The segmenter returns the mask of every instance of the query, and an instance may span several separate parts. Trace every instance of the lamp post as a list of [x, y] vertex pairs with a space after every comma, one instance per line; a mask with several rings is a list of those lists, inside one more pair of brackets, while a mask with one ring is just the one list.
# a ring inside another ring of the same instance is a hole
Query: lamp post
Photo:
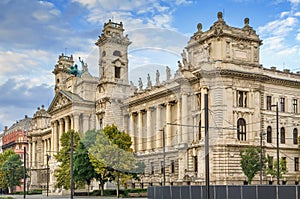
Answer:
[[163, 168], [163, 185], [165, 186], [166, 181], [165, 168], [165, 160], [166, 156], [165, 151], [165, 134], [164, 127], [161, 129], [159, 130], [162, 131], [162, 140], [163, 144], [162, 148], [163, 152], [163, 166], [162, 164]]
[[70, 199], [73, 199], [74, 191], [73, 173], [73, 158], [74, 142], [74, 137], [73, 132], [72, 130], [70, 134], [71, 142], [70, 157]]
[[280, 164], [279, 157], [279, 119], [278, 106], [278, 102], [275, 104], [270, 106], [275, 107], [276, 107], [276, 132], [277, 148], [277, 182], [278, 186], [280, 184], [280, 180], [279, 177], [280, 179], [279, 173], [280, 175], [279, 164]]
[[26, 169], [26, 148], [25, 146], [23, 150], [24, 155], [23, 153], [24, 160], [23, 164], [24, 162], [23, 171], [23, 195], [24, 193], [23, 198], [26, 198], [26, 172], [27, 174]]

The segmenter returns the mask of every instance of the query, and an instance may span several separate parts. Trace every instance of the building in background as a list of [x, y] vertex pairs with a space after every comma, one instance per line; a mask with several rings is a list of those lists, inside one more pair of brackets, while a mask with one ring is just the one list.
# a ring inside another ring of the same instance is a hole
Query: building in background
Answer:
[[[31, 126], [32, 118], [31, 118], [26, 115], [25, 114], [25, 118], [17, 121], [10, 127], [9, 128], [5, 127], [2, 137], [2, 151], [5, 151], [10, 149], [20, 156], [21, 160], [24, 161], [24, 148], [27, 149], [28, 145], [27, 136], [27, 132]], [[23, 189], [23, 184], [20, 186], [16, 187], [16, 191], [22, 191]]]
[[[221, 13], [218, 13], [217, 20], [207, 31], [202, 30], [201, 22], [197, 26], [197, 30], [191, 38], [182, 53], [182, 60], [178, 61], [177, 71], [172, 75], [168, 66], [165, 71], [157, 71], [153, 82], [149, 74], [145, 85], [141, 78], [137, 87], [128, 81], [128, 47], [131, 43], [124, 33], [123, 23], [106, 22], [96, 44], [99, 49], [99, 78], [90, 75], [87, 64], [81, 60], [82, 72], [74, 62], [73, 57], [62, 54], [54, 68], [55, 82], [55, 96], [47, 111], [43, 107], [35, 113], [29, 135], [30, 167], [32, 171], [32, 187], [44, 187], [46, 178], [39, 178], [39, 171], [44, 173], [48, 167], [50, 172], [49, 183], [51, 192], [55, 191], [55, 181], [54, 174], [57, 163], [53, 155], [59, 151], [61, 146], [59, 139], [63, 132], [73, 129], [83, 135], [88, 129], [101, 129], [105, 125], [115, 124], [131, 136], [134, 150], [140, 160], [144, 161], [146, 168], [139, 182], [131, 181], [132, 187], [145, 187], [151, 185], [163, 185], [165, 172], [166, 185], [205, 184], [204, 149], [204, 95], [208, 94], [210, 149], [210, 179], [212, 184], [243, 184], [247, 178], [243, 173], [240, 166], [240, 150], [250, 146], [262, 147], [263, 155], [268, 155], [276, 159], [276, 124], [279, 123], [280, 158], [286, 159], [288, 172], [281, 178], [283, 184], [298, 184], [300, 174], [299, 169], [298, 131], [300, 124], [300, 74], [287, 70], [281, 71], [273, 67], [269, 69], [263, 67], [259, 61], [259, 52], [262, 41], [250, 25], [248, 17], [244, 21], [244, 26], [240, 28], [232, 27], [226, 24]], [[269, 175], [263, 172], [263, 184], [273, 183], [274, 179]], [[278, 102], [279, 120], [276, 120], [275, 106]], [[253, 183], [259, 183], [259, 177], [255, 176]], [[160, 79], [160, 73], [165, 74], [166, 79]], [[47, 166], [47, 159], [49, 154], [51, 158]], [[262, 146], [260, 143], [262, 133]]]

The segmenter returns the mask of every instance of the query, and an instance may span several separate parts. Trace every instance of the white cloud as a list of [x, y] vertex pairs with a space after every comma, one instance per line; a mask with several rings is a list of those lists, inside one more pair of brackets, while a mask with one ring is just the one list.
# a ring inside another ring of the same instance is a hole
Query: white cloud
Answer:
[[297, 41], [300, 41], [300, 33], [297, 33], [296, 38]]
[[280, 17], [281, 18], [283, 18], [289, 15], [290, 13], [287, 11], [283, 12], [281, 12]]

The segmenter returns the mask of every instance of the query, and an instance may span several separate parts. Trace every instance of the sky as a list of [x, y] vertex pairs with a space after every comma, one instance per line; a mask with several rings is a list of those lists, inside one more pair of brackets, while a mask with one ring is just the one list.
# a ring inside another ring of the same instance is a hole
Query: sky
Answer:
[[281, 70], [288, 69], [294, 72], [300, 70], [300, 12], [299, 8], [300, 0], [165, 0], [48, 0], [43, 1], [29, 0], [0, 0], [0, 7], [0, 112], [0, 133], [5, 125], [9, 127], [18, 120], [23, 119], [26, 114], [31, 118], [39, 106], [44, 105], [48, 108], [54, 96], [54, 76], [52, 72], [60, 54], [72, 55], [77, 63], [80, 56], [88, 65], [90, 73], [98, 77], [98, 50], [95, 44], [102, 30], [104, 23], [111, 19], [115, 22], [120, 22], [124, 24], [125, 31], [132, 43], [129, 48], [129, 78], [135, 83], [140, 75], [145, 82], [147, 75], [146, 70], [153, 76], [156, 69], [164, 72], [166, 64], [174, 71], [177, 66], [177, 60], [181, 59], [180, 55], [190, 37], [197, 31], [197, 24], [202, 23], [204, 32], [217, 20], [217, 12], [222, 11], [224, 20], [228, 25], [240, 28], [244, 26], [244, 18], [248, 17], [251, 25], [263, 41], [260, 51], [260, 63], [266, 68], [274, 66]]

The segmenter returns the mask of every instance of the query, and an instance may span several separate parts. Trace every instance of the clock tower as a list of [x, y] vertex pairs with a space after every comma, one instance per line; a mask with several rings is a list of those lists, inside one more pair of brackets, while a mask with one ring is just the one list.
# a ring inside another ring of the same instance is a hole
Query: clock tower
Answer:
[[95, 44], [99, 47], [99, 82], [97, 88], [97, 93], [96, 110], [98, 118], [98, 122], [100, 129], [104, 126], [112, 124], [116, 124], [120, 129], [123, 127], [122, 120], [122, 112], [121, 108], [123, 100], [127, 97], [128, 89], [129, 91], [128, 76], [128, 47], [131, 43], [126, 35], [124, 37], [124, 30], [122, 22], [118, 23], [114, 23], [110, 19], [109, 22], [104, 24], [101, 36], [99, 36], [98, 40]]

